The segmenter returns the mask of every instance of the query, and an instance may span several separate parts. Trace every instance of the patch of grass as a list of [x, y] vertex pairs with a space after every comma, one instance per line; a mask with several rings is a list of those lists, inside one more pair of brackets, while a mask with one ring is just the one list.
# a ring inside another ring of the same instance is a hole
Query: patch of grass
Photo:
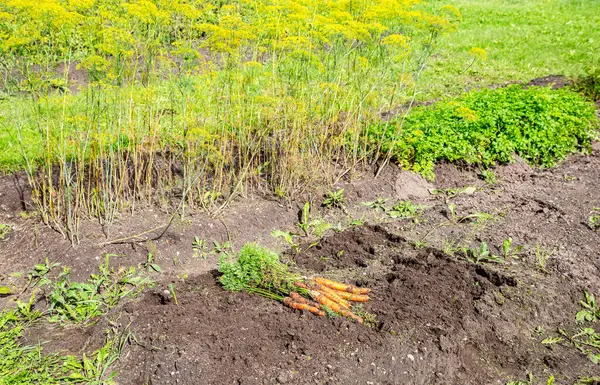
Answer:
[[565, 90], [553, 90], [543, 87], [531, 87], [527, 89], [517, 85], [494, 90], [486, 89], [472, 91], [457, 98], [440, 101], [433, 106], [417, 107], [405, 118], [372, 126], [368, 134], [372, 147], [381, 148], [382, 152], [391, 154], [393, 159], [405, 168], [422, 174], [429, 179], [434, 179], [433, 166], [440, 161], [456, 162], [477, 165], [485, 169], [495, 164], [512, 162], [516, 153], [534, 166], [550, 167], [555, 165], [569, 154], [578, 151], [590, 151], [592, 137], [596, 135], [598, 124], [594, 105], [573, 91]]
[[593, 101], [600, 101], [600, 60], [598, 63], [587, 69], [585, 74], [576, 78], [572, 86], [573, 89], [582, 94], [586, 97]]
[[130, 337], [130, 333], [120, 333], [112, 329], [107, 335], [104, 346], [88, 356], [77, 357], [72, 355], [66, 356], [61, 356], [57, 354], [46, 354], [43, 350], [42, 345], [22, 345], [20, 338], [31, 323], [31, 318], [20, 309], [0, 312], [0, 376], [0, 384], [7, 385], [33, 384], [50, 385], [83, 383], [88, 384], [106, 385], [113, 384], [116, 373], [110, 371], [110, 367], [120, 356]]
[[[422, 95], [423, 100], [441, 96], [449, 92], [459, 93], [466, 87], [499, 84], [509, 81], [528, 81], [533, 78], [554, 74], [573, 76], [583, 75], [589, 63], [599, 63], [600, 52], [597, 48], [600, 40], [598, 2], [582, 0], [557, 0], [553, 1], [539, 0], [432, 0], [425, 3], [431, 9], [450, 3], [459, 9], [463, 17], [459, 30], [451, 36], [442, 38], [440, 42], [440, 51], [423, 75], [427, 88]], [[486, 50], [486, 60], [477, 62], [466, 71], [464, 70], [472, 60], [471, 47], [480, 47]]]

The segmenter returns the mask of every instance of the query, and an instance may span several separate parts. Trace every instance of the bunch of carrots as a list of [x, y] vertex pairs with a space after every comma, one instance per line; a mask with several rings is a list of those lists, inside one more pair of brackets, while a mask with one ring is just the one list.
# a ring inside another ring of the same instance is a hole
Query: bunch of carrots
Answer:
[[[296, 310], [306, 310], [318, 316], [326, 316], [325, 310], [331, 311], [340, 315], [354, 320], [359, 323], [363, 323], [363, 319], [352, 312], [350, 302], [367, 302], [369, 298], [368, 294], [371, 290], [367, 288], [360, 288], [353, 286], [318, 277], [316, 277], [305, 283], [297, 281], [294, 284], [298, 291], [291, 291], [288, 297], [283, 298], [282, 302], [287, 306]], [[306, 295], [313, 300], [305, 299]]]
[[295, 310], [308, 311], [318, 316], [324, 316], [332, 313], [349, 318], [359, 323], [363, 323], [363, 319], [352, 311], [352, 302], [363, 303], [369, 300], [368, 294], [371, 290], [367, 288], [361, 288], [319, 277], [306, 279], [289, 271], [288, 266], [281, 262], [278, 255], [272, 251], [251, 243], [244, 245], [237, 258], [220, 257], [219, 269], [222, 274], [220, 281], [225, 289], [233, 291], [245, 291], [278, 301]]

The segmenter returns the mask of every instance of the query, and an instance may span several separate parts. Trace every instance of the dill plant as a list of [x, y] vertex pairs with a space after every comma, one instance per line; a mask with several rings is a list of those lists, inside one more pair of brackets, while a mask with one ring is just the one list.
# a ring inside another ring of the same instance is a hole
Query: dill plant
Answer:
[[27, 168], [35, 202], [47, 223], [76, 242], [81, 217], [97, 217], [107, 230], [123, 208], [135, 209], [136, 202], [167, 203], [175, 196], [181, 197], [180, 209], [209, 206], [217, 199], [227, 200], [260, 186], [285, 196], [302, 187], [332, 182], [340, 165], [346, 168], [368, 158], [363, 137], [366, 127], [379, 118], [381, 112], [413, 100], [421, 72], [441, 35], [456, 29], [461, 17], [456, 9], [447, 5], [434, 14], [417, 8], [418, 1], [376, 0], [329, 1], [321, 0], [182, 1], [142, 0], [131, 2], [104, 0], [49, 0], [41, 3], [30, 0], [14, 0], [0, 3], [0, 78], [8, 100], [0, 101], [0, 118], [7, 129], [1, 141], [9, 143], [12, 152], [0, 155], [0, 167], [6, 171]]

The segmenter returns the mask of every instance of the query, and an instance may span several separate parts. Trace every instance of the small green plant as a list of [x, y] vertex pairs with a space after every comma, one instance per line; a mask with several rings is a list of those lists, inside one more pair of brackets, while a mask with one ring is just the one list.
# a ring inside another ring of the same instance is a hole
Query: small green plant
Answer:
[[497, 183], [496, 173], [492, 170], [486, 169], [481, 171], [481, 178], [489, 185], [493, 185]]
[[192, 240], [192, 245], [193, 257], [196, 258], [200, 257], [202, 259], [206, 259], [207, 257], [207, 244], [205, 240], [201, 239], [197, 236], [195, 236], [193, 242]]
[[299, 222], [296, 224], [302, 231], [305, 236], [313, 236], [320, 237], [328, 230], [333, 228], [334, 226], [321, 218], [310, 219], [310, 211], [311, 207], [309, 202], [306, 202], [304, 205], [300, 214]]
[[430, 194], [435, 195], [442, 195], [447, 205], [449, 200], [459, 195], [470, 195], [474, 194], [477, 190], [477, 188], [473, 186], [467, 186], [459, 188], [435, 189], [429, 189]]
[[340, 189], [336, 191], [329, 191], [325, 194], [325, 198], [322, 205], [328, 208], [339, 208], [343, 210], [345, 209], [345, 204], [344, 189]]
[[409, 200], [401, 201], [395, 204], [388, 212], [389, 216], [393, 218], [416, 218], [420, 216], [425, 206], [415, 204]]
[[502, 247], [503, 256], [505, 259], [512, 258], [518, 258], [519, 253], [523, 250], [523, 246], [521, 245], [515, 245], [513, 248], [513, 239], [510, 237], [503, 240]]
[[84, 323], [104, 313], [114, 306], [123, 298], [134, 295], [143, 289], [146, 280], [137, 274], [134, 268], [121, 271], [114, 271], [109, 264], [109, 258], [107, 255], [105, 263], [100, 265], [98, 274], [92, 274], [86, 282], [73, 282], [70, 278], [70, 269], [65, 267], [58, 276], [55, 282], [50, 284], [51, 290], [46, 299], [48, 303], [49, 322], [71, 323]]
[[169, 285], [169, 290], [171, 294], [176, 305], [178, 305], [178, 301], [176, 293], [174, 284], [172, 283], [170, 284]]
[[479, 248], [470, 248], [466, 247], [462, 249], [463, 256], [467, 261], [478, 264], [491, 262], [496, 263], [504, 263], [504, 259], [502, 257], [494, 255], [490, 251], [486, 242], [481, 242]]
[[51, 270], [60, 265], [54, 261], [52, 264], [46, 256], [45, 262], [41, 264], [36, 264], [33, 269], [28, 272], [28, 285], [31, 285], [32, 283], [42, 286], [51, 282], [47, 276]]
[[584, 299], [579, 301], [583, 308], [576, 315], [576, 321], [581, 322], [586, 321], [591, 322], [600, 320], [600, 304], [597, 304], [596, 300], [594, 295], [584, 290]]
[[230, 255], [233, 251], [233, 247], [231, 242], [230, 241], [226, 241], [222, 243], [219, 242], [215, 240], [213, 242], [213, 249], [212, 253], [220, 256], [221, 255]]
[[588, 217], [588, 223], [589, 227], [593, 230], [597, 230], [600, 229], [600, 207], [594, 207], [590, 213]]
[[546, 267], [548, 261], [552, 256], [555, 252], [555, 250], [549, 251], [543, 248], [539, 245], [536, 245], [535, 255], [536, 261], [536, 265], [541, 272], [547, 273]]
[[142, 267], [148, 270], [152, 270], [156, 272], [160, 272], [163, 270], [162, 269], [158, 264], [154, 263], [154, 257], [152, 253], [148, 253], [146, 261], [142, 263]]
[[11, 226], [7, 224], [0, 223], [0, 241], [5, 240], [10, 231], [12, 230], [12, 226]]
[[375, 210], [384, 212], [387, 211], [386, 204], [389, 199], [389, 198], [378, 197], [375, 201], [368, 202], [364, 202], [362, 203], [363, 205]]

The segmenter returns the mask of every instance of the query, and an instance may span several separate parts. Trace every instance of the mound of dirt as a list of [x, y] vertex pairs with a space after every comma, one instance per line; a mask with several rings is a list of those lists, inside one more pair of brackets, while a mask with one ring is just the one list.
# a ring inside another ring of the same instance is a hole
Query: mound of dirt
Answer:
[[303, 271], [318, 271], [330, 276], [340, 273], [355, 277], [354, 283], [373, 288], [373, 298], [364, 309], [376, 316], [372, 326], [355, 324], [345, 319], [318, 318], [308, 314], [297, 314], [277, 303], [244, 293], [228, 293], [219, 286], [217, 271], [176, 284], [177, 304], [167, 288], [158, 288], [124, 309], [139, 344], [121, 364], [120, 377], [123, 384], [197, 384], [200, 377], [203, 383], [228, 384], [269, 384], [273, 383], [322, 384], [496, 384], [498, 379], [517, 378], [530, 369], [551, 361], [557, 371], [575, 368], [585, 369], [591, 364], [572, 351], [547, 351], [531, 334], [531, 329], [515, 330], [515, 321], [522, 318], [527, 302], [513, 303], [508, 299], [521, 289], [516, 278], [493, 269], [456, 260], [433, 248], [416, 249], [381, 226], [367, 226], [336, 234], [299, 254], [290, 256]]

